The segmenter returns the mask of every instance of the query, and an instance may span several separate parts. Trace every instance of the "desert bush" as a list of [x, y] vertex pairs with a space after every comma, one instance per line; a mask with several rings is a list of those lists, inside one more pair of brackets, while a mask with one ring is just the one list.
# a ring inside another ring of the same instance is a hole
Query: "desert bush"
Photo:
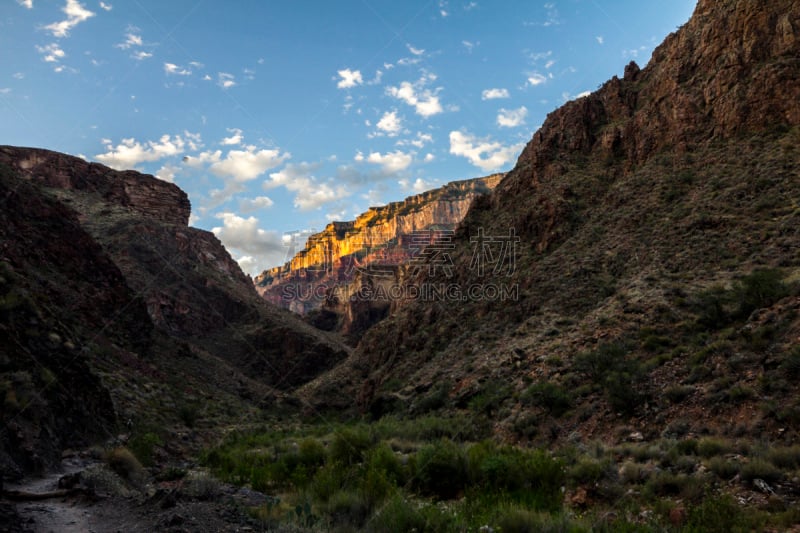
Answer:
[[731, 452], [731, 446], [729, 442], [719, 439], [711, 437], [703, 437], [697, 443], [697, 454], [705, 458], [709, 458]]
[[542, 382], [531, 385], [522, 394], [521, 399], [524, 404], [538, 406], [545, 409], [554, 416], [559, 417], [569, 410], [572, 406], [572, 399], [569, 393], [565, 389], [558, 385], [550, 382]]
[[423, 533], [441, 531], [445, 532], [449, 529], [447, 525], [448, 518], [434, 506], [422, 506], [408, 500], [403, 495], [399, 494], [392, 498], [383, 506], [373, 514], [366, 526], [366, 531], [374, 533], [396, 532], [401, 533]]
[[664, 395], [671, 403], [675, 404], [680, 403], [690, 396], [694, 391], [694, 387], [690, 386], [678, 385], [677, 385], [666, 388], [664, 391]]
[[318, 501], [322, 502], [326, 502], [336, 493], [353, 484], [353, 478], [348, 467], [339, 463], [329, 463], [320, 468], [307, 488], [308, 492]]
[[408, 476], [406, 470], [396, 455], [386, 443], [381, 443], [368, 452], [366, 462], [367, 468], [382, 473], [386, 478], [390, 482], [397, 485], [403, 484]]
[[442, 499], [453, 499], [466, 487], [467, 479], [466, 459], [461, 448], [450, 440], [443, 439], [438, 442], [426, 445], [417, 453], [415, 463], [414, 482], [420, 492], [427, 495]]
[[536, 512], [522, 507], [512, 506], [501, 511], [496, 522], [496, 530], [505, 533], [577, 533], [589, 530], [565, 515], [553, 515], [546, 513]]
[[726, 308], [726, 306], [730, 298], [728, 293], [723, 285], [715, 285], [701, 292], [695, 296], [692, 302], [692, 306], [698, 315], [697, 321], [699, 325], [714, 330], [721, 329], [730, 323], [730, 316]]
[[618, 342], [601, 345], [598, 349], [591, 351], [582, 353], [576, 356], [574, 362], [574, 368], [580, 372], [585, 374], [596, 383], [602, 385], [605, 377], [610, 372], [620, 368], [620, 364], [625, 358], [628, 351], [627, 345]]
[[709, 470], [720, 478], [724, 480], [730, 479], [740, 472], [740, 464], [734, 461], [728, 460], [722, 457], [714, 457], [709, 460], [708, 465]]
[[326, 451], [324, 445], [316, 439], [312, 438], [306, 438], [299, 443], [298, 450], [298, 457], [299, 463], [313, 470], [323, 465], [326, 458]]
[[770, 450], [767, 455], [768, 460], [777, 467], [784, 470], [800, 468], [800, 446], [794, 445], [796, 446], [784, 447], [777, 447]]
[[800, 346], [797, 346], [788, 354], [786, 358], [781, 364], [781, 368], [789, 378], [796, 378], [800, 377]]
[[744, 481], [751, 482], [756, 479], [761, 479], [769, 483], [777, 481], [782, 478], [782, 473], [776, 466], [766, 460], [759, 458], [754, 458], [742, 466], [740, 472], [740, 478]]
[[779, 270], [771, 269], [760, 269], [753, 272], [734, 283], [732, 291], [735, 305], [737, 306], [736, 314], [737, 318], [747, 318], [753, 311], [773, 304], [788, 294], [788, 289], [782, 280], [782, 275]]
[[487, 382], [482, 388], [481, 391], [470, 399], [468, 403], [469, 409], [475, 412], [490, 416], [498, 410], [507, 399], [511, 397], [511, 388], [504, 382], [495, 380]]
[[218, 497], [221, 492], [221, 485], [219, 480], [208, 474], [202, 473], [191, 477], [185, 485], [184, 492], [193, 498], [206, 501], [212, 500]]
[[108, 452], [106, 456], [106, 462], [110, 468], [122, 478], [134, 481], [140, 479], [144, 472], [144, 468], [137, 458], [128, 448], [122, 447], [117, 447]]
[[146, 466], [150, 466], [154, 465], [153, 456], [156, 446], [163, 446], [163, 441], [159, 435], [153, 431], [148, 431], [136, 434], [131, 437], [127, 444], [129, 449], [133, 452], [140, 462]]
[[373, 440], [368, 431], [362, 428], [346, 428], [336, 432], [335, 436], [330, 446], [329, 454], [332, 461], [341, 463], [345, 465], [353, 465], [362, 462], [366, 452], [370, 449], [373, 444]]
[[342, 490], [333, 494], [328, 500], [324, 508], [325, 513], [330, 517], [333, 524], [337, 526], [349, 526], [360, 528], [363, 526], [370, 514], [371, 507], [363, 495], [359, 492], [351, 490]]
[[758, 517], [743, 510], [729, 494], [717, 497], [709, 497], [703, 500], [702, 503], [690, 510], [687, 524], [684, 530], [688, 532], [731, 533], [741, 533], [753, 531], [758, 524]]
[[595, 484], [605, 478], [612, 478], [616, 477], [616, 471], [613, 463], [609, 460], [600, 461], [588, 458], [582, 458], [567, 470], [567, 478], [571, 480], [574, 484]]

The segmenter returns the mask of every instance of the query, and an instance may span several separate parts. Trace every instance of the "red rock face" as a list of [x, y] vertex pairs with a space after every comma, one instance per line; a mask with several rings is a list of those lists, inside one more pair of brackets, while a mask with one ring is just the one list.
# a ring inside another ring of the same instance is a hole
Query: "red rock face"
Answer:
[[489, 193], [505, 175], [496, 175], [457, 182], [381, 207], [372, 208], [353, 221], [331, 223], [321, 232], [310, 236], [304, 248], [284, 265], [264, 272], [254, 280], [257, 291], [266, 301], [301, 315], [323, 312], [323, 320], [312, 316], [312, 322], [323, 329], [335, 329], [345, 334], [355, 343], [362, 332], [387, 315], [391, 302], [383, 301], [351, 303], [351, 296], [366, 287], [397, 285], [402, 282], [406, 266], [418, 256], [426, 243], [445, 234], [451, 235], [466, 213], [475, 198]]
[[57, 189], [74, 190], [97, 195], [108, 203], [126, 207], [132, 210], [165, 223], [187, 226], [191, 208], [187, 194], [176, 186], [151, 176], [133, 171], [115, 171], [101, 164], [88, 162], [76, 157], [41, 149], [0, 146], [0, 162], [18, 171], [20, 175], [44, 186]]

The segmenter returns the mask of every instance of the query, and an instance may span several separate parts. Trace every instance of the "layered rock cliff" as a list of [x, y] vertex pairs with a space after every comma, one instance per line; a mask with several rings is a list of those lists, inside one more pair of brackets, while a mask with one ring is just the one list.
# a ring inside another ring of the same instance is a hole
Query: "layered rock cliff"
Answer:
[[[389, 407], [414, 410], [414, 399], [435, 388], [446, 392], [443, 403], [463, 407], [473, 398], [491, 398], [505, 406], [497, 427], [510, 434], [524, 412], [512, 391], [521, 392], [529, 383], [549, 382], [573, 391], [585, 379], [580, 356], [605, 345], [621, 346], [619, 359], [644, 373], [617, 375], [605, 398], [591, 382], [575, 401], [577, 415], [554, 421], [546, 412], [535, 414], [539, 427], [552, 427], [551, 435], [573, 432], [589, 435], [613, 426], [618, 407], [606, 398], [619, 391], [632, 392], [627, 403], [645, 433], [657, 435], [692, 408], [692, 427], [699, 430], [717, 415], [732, 420], [758, 409], [757, 402], [716, 406], [713, 413], [701, 407], [714, 402], [712, 379], [725, 375], [725, 353], [749, 360], [730, 378], [740, 386], [758, 388], [759, 379], [777, 379], [771, 374], [796, 344], [798, 298], [784, 300], [759, 314], [729, 322], [730, 330], [708, 329], [702, 319], [704, 291], [715, 285], [732, 292], [740, 279], [763, 268], [777, 268], [782, 279], [795, 280], [800, 270], [800, 148], [800, 4], [787, 0], [700, 0], [690, 21], [658, 47], [646, 69], [632, 64], [592, 94], [555, 109], [527, 145], [516, 164], [491, 195], [476, 199], [453, 239], [454, 272], [448, 282], [465, 291], [470, 287], [509, 287], [507, 300], [488, 290], [467, 298], [444, 296], [433, 302], [410, 297], [393, 315], [368, 331], [350, 360], [302, 389], [309, 401], [320, 397], [344, 407], [359, 396], [363, 408], [379, 414]], [[475, 268], [475, 239], [485, 235], [508, 235], [511, 229], [520, 241], [502, 271]], [[663, 401], [665, 388], [678, 384], [694, 391], [681, 407]], [[748, 343], [751, 333], [764, 327], [763, 315], [773, 321], [768, 350]], [[437, 280], [424, 270], [407, 284], [419, 287]], [[717, 341], [727, 349], [711, 357], [701, 350]], [[689, 371], [697, 360], [703, 360], [714, 372]], [[664, 347], [654, 347], [643, 339], [660, 334]], [[760, 421], [777, 432], [776, 419]], [[797, 386], [786, 390], [796, 404]], [[654, 352], [665, 357], [657, 363], [649, 360]]]
[[503, 174], [453, 182], [439, 188], [379, 207], [373, 207], [352, 221], [331, 223], [321, 232], [310, 236], [304, 248], [284, 265], [265, 271], [254, 279], [257, 291], [268, 301], [299, 314], [319, 311], [323, 314], [311, 320], [320, 327], [338, 329], [355, 339], [370, 325], [387, 314], [390, 304], [388, 300], [350, 305], [351, 297], [364, 286], [395, 285], [402, 281], [406, 265], [421, 253], [422, 249], [436, 240], [448, 239], [469, 208], [475, 198], [489, 193], [502, 179]]

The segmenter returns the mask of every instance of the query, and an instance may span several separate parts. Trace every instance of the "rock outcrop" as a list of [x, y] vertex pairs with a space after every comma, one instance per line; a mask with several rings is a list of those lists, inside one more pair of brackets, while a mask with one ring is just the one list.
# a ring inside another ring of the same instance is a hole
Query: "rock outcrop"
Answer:
[[164, 223], [187, 226], [191, 209], [187, 194], [175, 185], [158, 179], [152, 176], [133, 171], [117, 171], [98, 163], [92, 163], [76, 157], [43, 149], [0, 146], [0, 163], [15, 169], [22, 175], [33, 181], [46, 187], [68, 191], [75, 191], [96, 196], [109, 204], [126, 208]]
[[502, 179], [503, 173], [485, 177], [449, 183], [445, 186], [379, 207], [372, 207], [353, 221], [329, 223], [323, 231], [310, 236], [304, 248], [284, 265], [265, 271], [254, 279], [256, 288], [267, 301], [302, 315], [313, 313], [312, 322], [323, 329], [334, 328], [356, 341], [364, 330], [387, 314], [391, 303], [389, 299], [355, 301], [351, 298], [365, 287], [390, 286], [401, 284], [408, 264], [419, 257], [424, 247], [436, 241], [449, 239], [475, 198], [489, 193]]

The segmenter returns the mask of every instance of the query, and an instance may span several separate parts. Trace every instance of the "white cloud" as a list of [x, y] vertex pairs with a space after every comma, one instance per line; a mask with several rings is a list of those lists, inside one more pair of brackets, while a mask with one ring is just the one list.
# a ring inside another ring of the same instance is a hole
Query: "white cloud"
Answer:
[[235, 77], [232, 74], [223, 72], [218, 72], [218, 80], [217, 85], [224, 89], [228, 89], [237, 85], [235, 81]]
[[116, 147], [108, 138], [103, 140], [108, 152], [94, 156], [97, 160], [115, 169], [127, 169], [134, 168], [141, 163], [158, 161], [167, 157], [183, 153], [187, 143], [181, 135], [172, 136], [164, 134], [158, 141], [149, 141], [142, 143], [132, 138], [123, 139]]
[[344, 69], [337, 72], [341, 79], [337, 84], [337, 88], [342, 89], [347, 89], [363, 84], [363, 78], [361, 72], [358, 70]]
[[504, 88], [490, 88], [492, 89], [487, 89], [482, 92], [482, 100], [501, 99], [509, 98], [510, 96], [509, 91]]
[[165, 73], [169, 75], [175, 75], [186, 76], [191, 75], [191, 71], [178, 65], [171, 63], [165, 62], [163, 66]]
[[270, 198], [266, 196], [258, 196], [251, 199], [250, 198], [241, 200], [239, 205], [240, 211], [247, 213], [261, 209], [269, 208], [274, 205], [274, 201]]
[[287, 164], [281, 171], [270, 174], [270, 179], [263, 184], [266, 189], [282, 186], [288, 190], [295, 193], [294, 206], [304, 211], [315, 209], [350, 195], [346, 187], [342, 186], [334, 187], [327, 183], [321, 183], [312, 175], [321, 167], [320, 163], [309, 163], [303, 162], [298, 164]]
[[602, 36], [597, 36], [596, 39], [598, 43], [598, 44], [603, 45], [604, 43], [604, 37]]
[[255, 146], [248, 146], [243, 150], [230, 150], [225, 158], [212, 164], [209, 169], [214, 174], [221, 177], [229, 177], [238, 182], [245, 182], [256, 178], [268, 170], [277, 167], [291, 156], [287, 153], [282, 153], [276, 149], [264, 149], [256, 151]]
[[113, 6], [105, 2], [102, 1], [98, 3], [101, 8], [102, 9], [106, 11], [111, 11], [113, 8]]
[[[413, 155], [398, 150], [394, 152], [389, 152], [382, 154], [379, 152], [373, 152], [368, 155], [365, 160], [370, 163], [381, 165], [383, 171], [389, 173], [395, 173], [407, 169], [413, 161]], [[362, 154], [361, 159], [364, 159]]]
[[464, 10], [469, 11], [477, 7], [478, 5], [478, 3], [474, 1], [472, 1], [467, 4], [464, 5]]
[[141, 36], [131, 32], [130, 32], [125, 35], [126, 38], [124, 42], [114, 45], [118, 48], [123, 49], [128, 49], [135, 46], [143, 46], [143, 41]]
[[524, 124], [528, 111], [524, 105], [519, 108], [510, 110], [501, 108], [499, 111], [497, 118], [497, 124], [501, 127], [516, 127]]
[[42, 53], [44, 62], [58, 62], [67, 55], [56, 43], [52, 43], [45, 46], [36, 46], [38, 52]]
[[32, 9], [33, 7], [33, 0], [17, 0], [17, 3], [24, 7], [28, 9]]
[[473, 165], [485, 171], [496, 170], [506, 165], [515, 158], [526, 144], [522, 143], [509, 146], [505, 146], [498, 142], [487, 139], [480, 139], [470, 134], [457, 131], [451, 131], [449, 136], [450, 140], [450, 153], [467, 158]]
[[67, 19], [44, 26], [44, 29], [49, 30], [54, 37], [62, 38], [67, 37], [72, 29], [80, 23], [96, 15], [87, 9], [76, 0], [66, 0], [66, 4], [62, 11], [67, 15]]
[[468, 53], [472, 53], [473, 49], [481, 43], [479, 42], [474, 42], [466, 40], [462, 40], [462, 45], [467, 49]]
[[15, 72], [12, 77], [18, 80], [24, 79], [25, 77], [25, 73], [21, 72]]
[[538, 73], [533, 73], [535, 74], [530, 75], [527, 80], [528, 84], [535, 87], [544, 83], [548, 80], [546, 77]]
[[402, 179], [397, 182], [406, 193], [413, 192], [417, 194], [434, 189], [437, 186], [432, 182], [427, 181], [421, 178], [417, 178], [413, 183], [406, 179]]
[[432, 91], [424, 87], [430, 82], [435, 81], [436, 76], [431, 74], [425, 74], [422, 78], [413, 84], [407, 81], [402, 81], [399, 87], [388, 86], [386, 90], [388, 95], [403, 101], [407, 104], [414, 107], [416, 113], [424, 117], [432, 116], [444, 112], [437, 93], [439, 89]]
[[175, 175], [180, 171], [180, 167], [170, 164], [164, 164], [155, 174], [155, 176], [162, 180], [170, 183], [174, 183]]
[[429, 153], [425, 155], [424, 160], [425, 163], [429, 163], [433, 161], [435, 158], [435, 156], [431, 153]]
[[11, 93], [13, 89], [9, 88], [0, 88], [0, 95], [6, 95]]
[[138, 51], [133, 53], [131, 57], [132, 57], [137, 60], [143, 60], [149, 58], [153, 56], [153, 55], [154, 54], [143, 51]]
[[230, 212], [218, 213], [215, 217], [221, 220], [224, 225], [212, 228], [212, 233], [236, 256], [235, 252], [243, 253], [237, 261], [244, 270], [252, 275], [256, 274], [272, 266], [282, 263], [286, 258], [286, 248], [279, 232], [266, 230], [259, 228], [259, 220], [251, 216], [246, 219]]
[[414, 47], [410, 44], [406, 44], [407, 49], [414, 55], [417, 56], [423, 55], [426, 51], [423, 49], [419, 49]]
[[237, 145], [241, 143], [243, 139], [243, 133], [241, 129], [235, 128], [228, 128], [227, 131], [233, 134], [231, 137], [222, 138], [224, 139], [219, 143], [222, 145]]
[[386, 133], [389, 137], [393, 137], [399, 134], [402, 129], [402, 120], [399, 116], [398, 118], [396, 110], [391, 112], [385, 112], [376, 125], [378, 129]]
[[211, 163], [215, 163], [221, 160], [222, 153], [219, 149], [215, 151], [208, 151], [200, 153], [195, 156], [184, 156], [182, 161], [187, 166], [194, 169], [201, 168], [204, 164]]
[[406, 139], [397, 141], [396, 144], [398, 146], [413, 146], [417, 148], [422, 148], [425, 144], [433, 142], [433, 138], [431, 134], [419, 132], [417, 132], [415, 139]]

